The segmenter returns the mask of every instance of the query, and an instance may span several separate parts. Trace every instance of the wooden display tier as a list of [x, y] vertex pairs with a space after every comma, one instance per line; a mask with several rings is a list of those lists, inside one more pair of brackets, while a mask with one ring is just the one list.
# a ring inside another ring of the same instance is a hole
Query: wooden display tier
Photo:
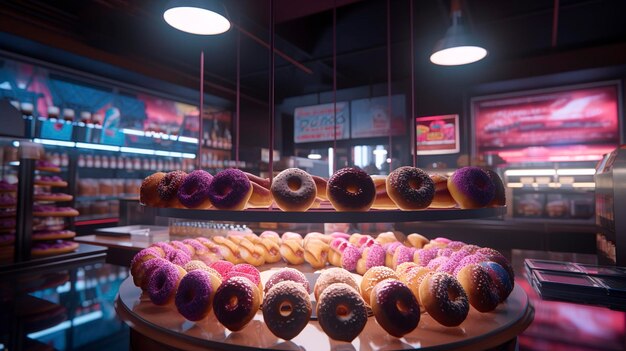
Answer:
[[[436, 350], [482, 350], [495, 348], [514, 349], [517, 336], [529, 326], [534, 316], [534, 309], [522, 288], [517, 286], [505, 302], [499, 305], [495, 311], [488, 313], [481, 313], [471, 308], [467, 318], [459, 327], [444, 327], [431, 318], [428, 314], [422, 314], [417, 329], [401, 338], [396, 338], [389, 335], [378, 325], [374, 317], [369, 318], [365, 328], [357, 338], [350, 343], [332, 340], [322, 330], [318, 322], [312, 319], [302, 332], [290, 341], [279, 339], [270, 332], [263, 320], [262, 311], [258, 312], [252, 321], [240, 332], [231, 332], [218, 322], [212, 311], [206, 319], [199, 322], [188, 321], [179, 314], [173, 304], [165, 306], [157, 306], [151, 303], [148, 297], [138, 288], [133, 285], [132, 278], [128, 278], [121, 284], [115, 306], [118, 315], [131, 327], [131, 349], [172, 350], [347, 350], [404, 350], [413, 349]], [[298, 269], [307, 268], [298, 265]]]
[[267, 209], [250, 209], [239, 211], [178, 209], [174, 208], [156, 208], [156, 216], [175, 218], [183, 218], [199, 220], [213, 220], [247, 222], [280, 222], [303, 223], [378, 223], [452, 220], [497, 217], [506, 214], [506, 206], [475, 209], [429, 209], [412, 211], [390, 210], [371, 210], [364, 212], [340, 212], [328, 207], [313, 209], [303, 212], [286, 212], [277, 208]]

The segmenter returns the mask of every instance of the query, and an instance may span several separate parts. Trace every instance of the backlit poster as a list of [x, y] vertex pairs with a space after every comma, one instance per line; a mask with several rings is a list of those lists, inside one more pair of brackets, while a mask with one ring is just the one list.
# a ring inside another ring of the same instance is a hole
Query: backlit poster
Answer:
[[336, 124], [335, 122], [334, 103], [301, 107], [296, 108], [294, 114], [294, 142], [299, 143], [325, 141], [334, 140], [334, 133], [337, 140], [349, 138], [349, 127], [350, 115], [347, 102], [336, 102]]
[[441, 115], [422, 117], [416, 117], [416, 153], [419, 155], [426, 155], [443, 154], [458, 153], [460, 149], [459, 134], [459, 117], [456, 113], [451, 115]]

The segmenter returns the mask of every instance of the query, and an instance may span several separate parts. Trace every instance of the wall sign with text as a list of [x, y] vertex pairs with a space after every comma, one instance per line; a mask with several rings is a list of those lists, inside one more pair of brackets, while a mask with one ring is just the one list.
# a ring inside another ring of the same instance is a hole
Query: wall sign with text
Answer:
[[423, 155], [446, 154], [457, 153], [460, 151], [459, 128], [459, 117], [456, 113], [451, 115], [441, 115], [416, 118], [416, 155]]
[[334, 103], [301, 107], [296, 108], [294, 114], [294, 142], [299, 143], [314, 142], [334, 140], [333, 134], [335, 131], [337, 140], [349, 138], [349, 126], [350, 116], [348, 102], [337, 102], [336, 105], [337, 110], [336, 115], [336, 126], [335, 123]]

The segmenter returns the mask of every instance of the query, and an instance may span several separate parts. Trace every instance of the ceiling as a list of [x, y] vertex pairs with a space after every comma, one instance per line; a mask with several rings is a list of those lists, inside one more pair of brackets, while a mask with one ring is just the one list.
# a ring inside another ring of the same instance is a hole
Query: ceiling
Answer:
[[[268, 84], [269, 0], [224, 0], [231, 18], [237, 28], [219, 36], [201, 37], [176, 31], [164, 22], [161, 15], [166, 0], [5, 0], [0, 3], [0, 31], [18, 35], [69, 51], [182, 85], [197, 87], [199, 68], [199, 53], [203, 50], [206, 56], [205, 71], [207, 92], [234, 100], [237, 66], [237, 42], [240, 35], [241, 61], [241, 92], [244, 99], [262, 104], [268, 102]], [[276, 99], [333, 90], [333, 6], [337, 6], [336, 46], [337, 50], [337, 88], [344, 88], [387, 82], [387, 0], [275, 0]], [[558, 28], [555, 46], [552, 42], [555, 2], [550, 0], [463, 0], [462, 4], [463, 16], [476, 37], [483, 41], [491, 53], [486, 59], [463, 69], [482, 72], [499, 63], [578, 49], [626, 42], [626, 0], [558, 0]], [[435, 67], [427, 61], [431, 49], [449, 25], [450, 0], [414, 0], [415, 67], [417, 76], [445, 73], [445, 68]], [[410, 51], [409, 0], [391, 0], [390, 5], [391, 73], [393, 81], [404, 81], [410, 76]]]

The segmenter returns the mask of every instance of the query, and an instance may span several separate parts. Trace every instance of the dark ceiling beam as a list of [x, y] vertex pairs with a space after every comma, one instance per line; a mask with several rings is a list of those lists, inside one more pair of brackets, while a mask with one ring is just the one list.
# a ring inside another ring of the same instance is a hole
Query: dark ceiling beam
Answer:
[[278, 0], [275, 8], [276, 24], [284, 22], [331, 10], [335, 7], [337, 8], [361, 1], [363, 0]]

